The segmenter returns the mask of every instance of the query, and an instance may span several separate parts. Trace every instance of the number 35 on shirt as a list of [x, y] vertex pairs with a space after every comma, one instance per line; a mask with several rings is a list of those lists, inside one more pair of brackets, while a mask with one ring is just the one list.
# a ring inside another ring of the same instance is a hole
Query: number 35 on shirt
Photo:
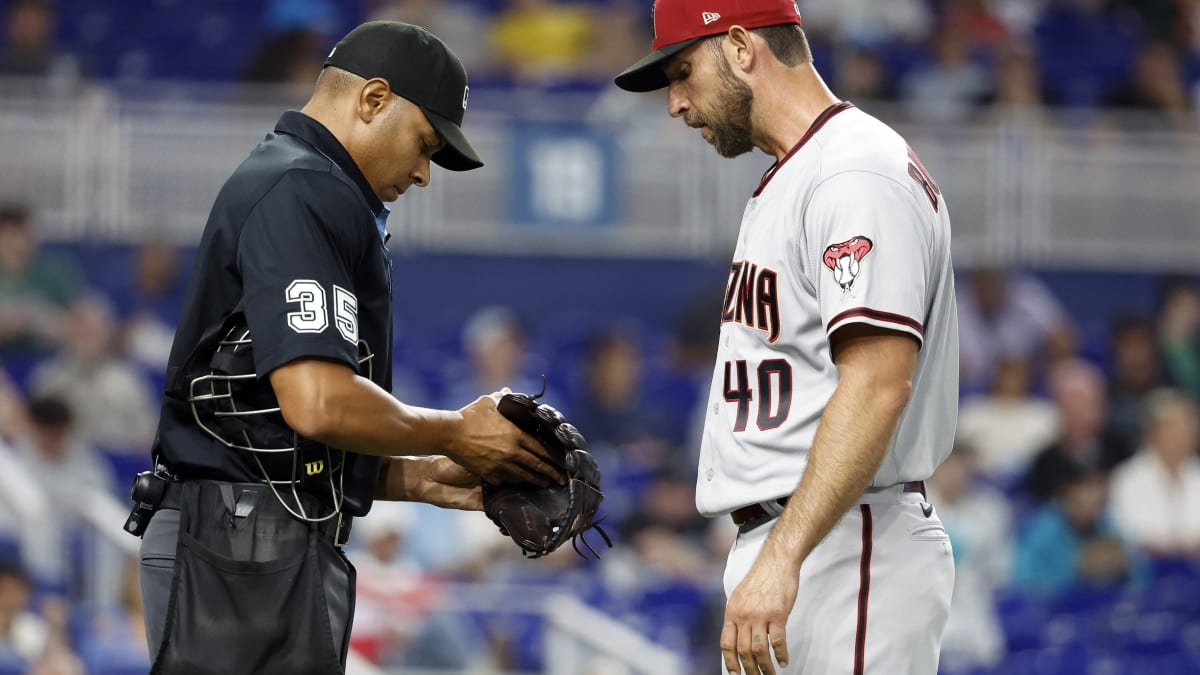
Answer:
[[[328, 328], [330, 321], [329, 311], [326, 301], [326, 289], [319, 282], [309, 279], [296, 279], [285, 290], [285, 299], [288, 304], [299, 303], [299, 309], [288, 313], [285, 317], [290, 328], [298, 333], [322, 333]], [[357, 299], [354, 293], [333, 283], [332, 287], [333, 303], [332, 310], [333, 322], [344, 339], [354, 344], [358, 343]]]

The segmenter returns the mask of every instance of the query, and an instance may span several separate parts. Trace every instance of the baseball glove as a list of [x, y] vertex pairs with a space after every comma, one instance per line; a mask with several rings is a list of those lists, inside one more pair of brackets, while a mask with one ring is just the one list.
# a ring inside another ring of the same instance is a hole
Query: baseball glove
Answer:
[[541, 395], [505, 394], [498, 404], [499, 413], [538, 440], [554, 457], [567, 474], [567, 484], [542, 487], [510, 483], [492, 485], [485, 482], [483, 486], [483, 510], [505, 535], [513, 539], [526, 557], [539, 558], [554, 551], [570, 537], [576, 553], [585, 558], [590, 557], [580, 550], [578, 541], [594, 556], [600, 556], [583, 536], [589, 530], [596, 529], [611, 549], [611, 540], [594, 518], [603, 499], [600, 471], [594, 458], [587, 450], [587, 442], [574, 426], [566, 422], [562, 414], [551, 406], [536, 403]]

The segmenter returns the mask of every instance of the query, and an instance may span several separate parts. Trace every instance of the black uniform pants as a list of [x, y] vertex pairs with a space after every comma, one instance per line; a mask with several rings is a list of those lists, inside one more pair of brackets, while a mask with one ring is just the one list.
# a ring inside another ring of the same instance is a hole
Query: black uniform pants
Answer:
[[300, 674], [325, 675], [344, 671], [354, 604], [355, 570], [327, 533], [329, 529], [296, 519], [284, 509], [265, 485], [193, 481], [180, 484], [179, 510], [164, 508], [155, 513], [144, 535], [141, 550], [141, 591], [153, 673]]

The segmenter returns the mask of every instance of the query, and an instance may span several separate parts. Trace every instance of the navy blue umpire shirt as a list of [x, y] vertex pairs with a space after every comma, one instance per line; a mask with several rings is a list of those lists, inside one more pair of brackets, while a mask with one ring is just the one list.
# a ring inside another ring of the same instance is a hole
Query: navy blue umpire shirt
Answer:
[[[299, 358], [318, 358], [343, 363], [390, 392], [392, 347], [391, 266], [385, 247], [387, 211], [343, 146], [324, 126], [301, 112], [289, 111], [224, 184], [217, 197], [204, 230], [169, 359], [166, 396], [152, 453], [180, 478], [259, 482], [264, 478], [249, 453], [226, 447], [198, 427], [186, 398], [180, 395], [188, 387], [180, 370], [205, 335], [215, 333], [231, 314], [243, 313], [252, 343], [256, 390], [274, 399], [266, 376], [275, 369]], [[369, 508], [381, 464], [378, 457], [347, 453], [343, 508], [350, 515], [364, 515]], [[304, 485], [327, 495], [330, 465], [314, 476], [298, 471]], [[279, 457], [267, 466], [273, 480], [290, 479], [292, 457]], [[371, 365], [360, 364], [361, 354], [373, 353]]]

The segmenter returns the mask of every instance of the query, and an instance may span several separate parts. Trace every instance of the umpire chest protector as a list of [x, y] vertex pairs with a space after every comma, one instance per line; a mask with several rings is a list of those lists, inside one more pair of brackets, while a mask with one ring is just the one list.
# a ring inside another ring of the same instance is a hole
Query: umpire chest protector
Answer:
[[[323, 126], [300, 112], [288, 111], [219, 192], [204, 232], [169, 361], [165, 401], [153, 450], [155, 459], [181, 479], [268, 483], [284, 503], [306, 521], [330, 517], [336, 512], [358, 517], [368, 511], [379, 468], [379, 458], [341, 452], [299, 437], [286, 426], [267, 377], [272, 370], [303, 357], [342, 362], [388, 391], [391, 386], [391, 268], [385, 247], [387, 211], [343, 147]], [[320, 513], [312, 513], [297, 496], [319, 496]]]

